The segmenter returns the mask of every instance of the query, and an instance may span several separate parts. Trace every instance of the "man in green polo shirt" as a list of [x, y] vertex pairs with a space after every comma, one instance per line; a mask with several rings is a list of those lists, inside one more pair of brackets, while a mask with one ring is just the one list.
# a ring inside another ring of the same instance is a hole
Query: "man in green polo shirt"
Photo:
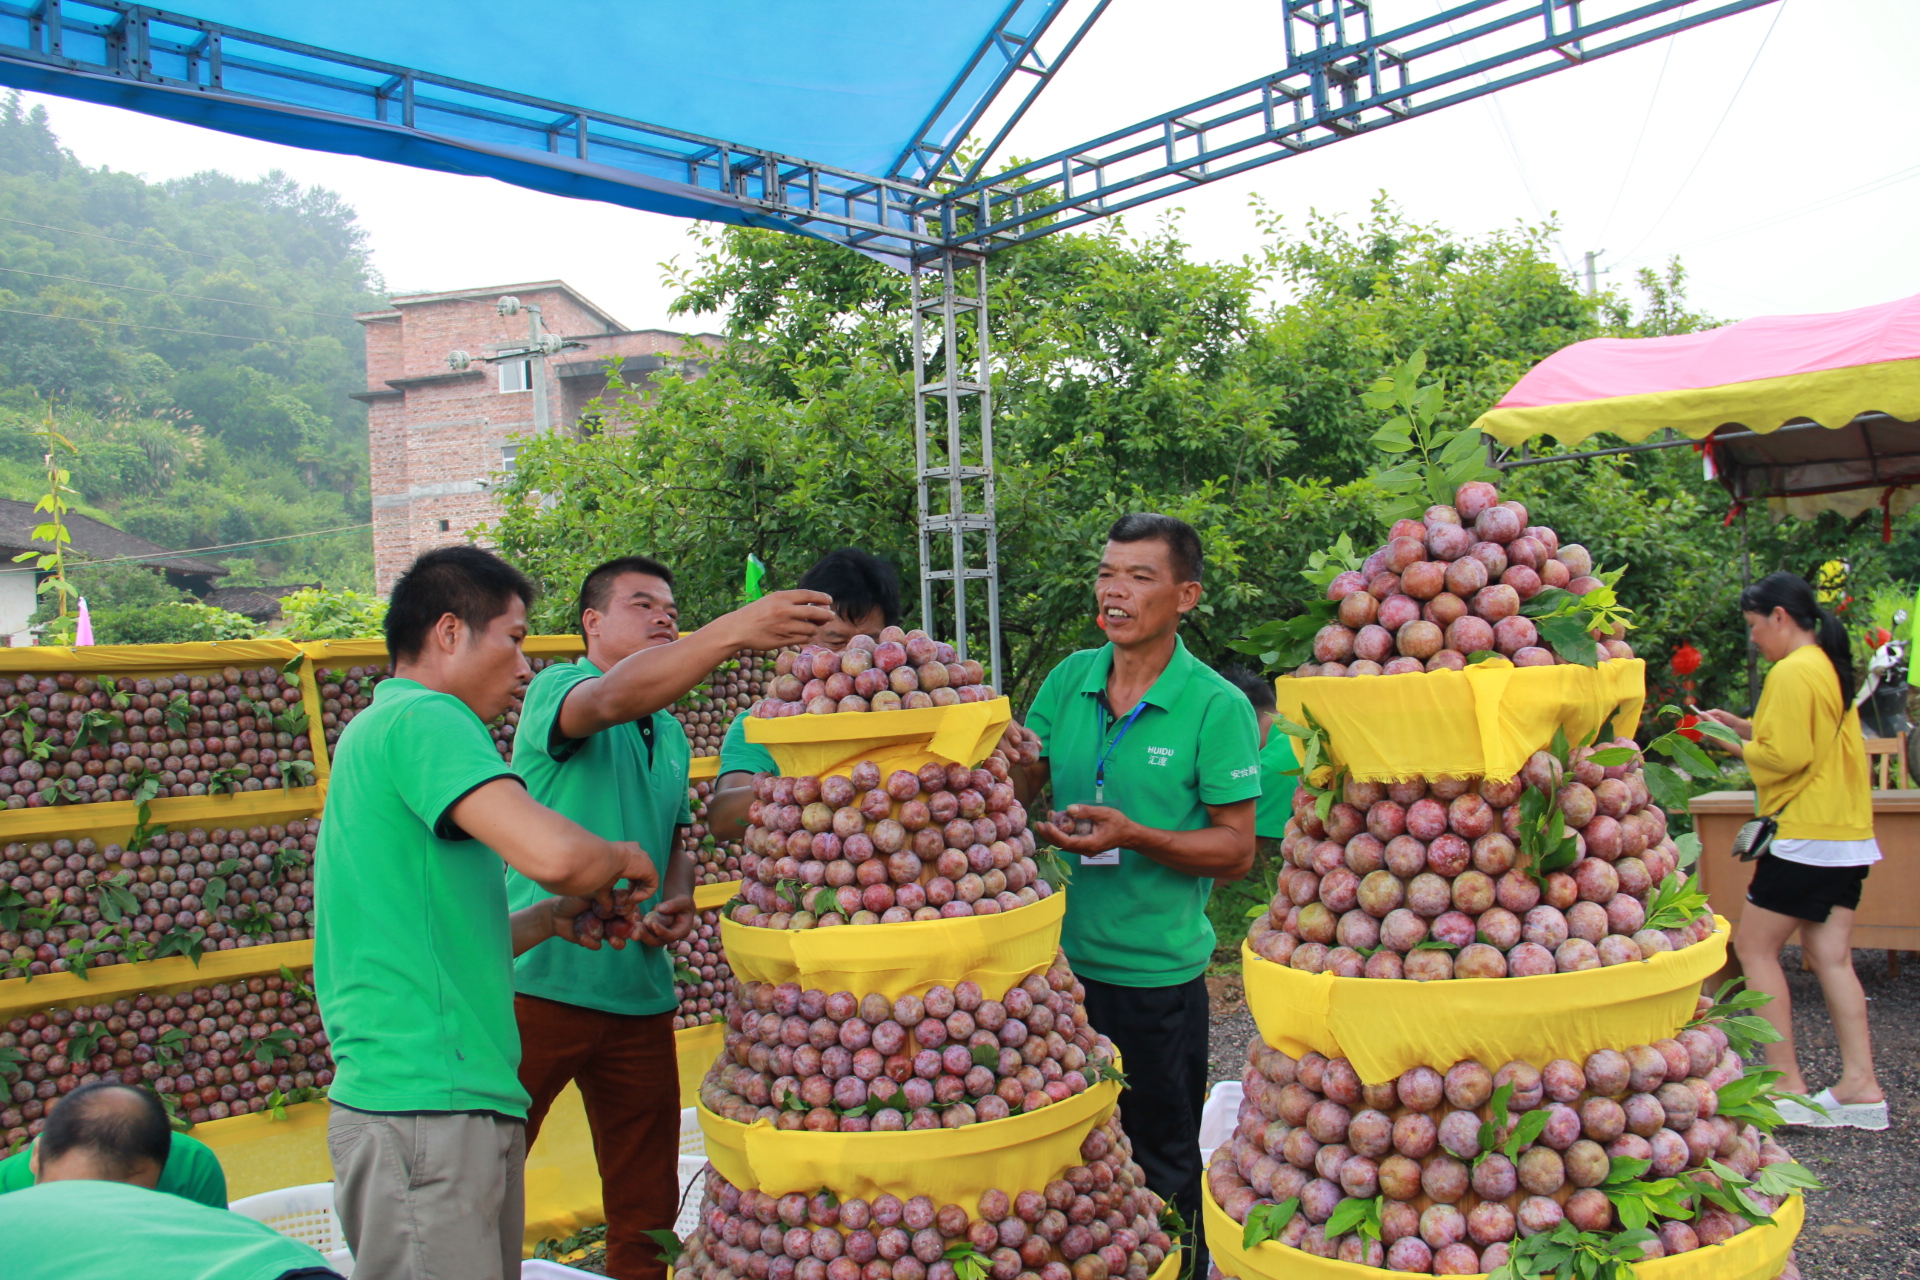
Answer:
[[[153, 1189], [213, 1208], [224, 1209], [228, 1202], [224, 1172], [212, 1149], [183, 1132], [171, 1133], [169, 1155]], [[39, 1149], [37, 1142], [0, 1162], [0, 1195], [20, 1191], [36, 1185], [38, 1179], [33, 1166]]]
[[34, 1183], [0, 1198], [0, 1274], [11, 1280], [118, 1280], [127, 1276], [190, 1275], [216, 1280], [319, 1280], [336, 1275], [316, 1251], [252, 1219], [166, 1192], [166, 1178], [180, 1150], [169, 1142], [169, 1121], [157, 1096], [147, 1089], [103, 1081], [74, 1090], [53, 1109], [32, 1154]]
[[1113, 523], [1097, 572], [1095, 596], [1109, 645], [1072, 654], [1050, 672], [1027, 715], [1026, 725], [1044, 743], [1040, 763], [1020, 769], [1020, 792], [1032, 796], [1049, 780], [1066, 817], [1034, 828], [1067, 853], [1078, 855], [1068, 893], [1062, 945], [1083, 985], [1089, 1021], [1121, 1049], [1129, 1079], [1123, 1119], [1149, 1186], [1197, 1225], [1200, 1206], [1199, 1122], [1208, 1072], [1209, 1003], [1203, 975], [1216, 941], [1204, 909], [1215, 879], [1239, 879], [1252, 865], [1260, 767], [1255, 715], [1241, 692], [1190, 654], [1177, 634], [1180, 621], [1201, 599], [1202, 549], [1197, 533], [1185, 523], [1162, 514], [1132, 514]]
[[[315, 981], [335, 1060], [328, 1142], [335, 1173], [335, 1207], [361, 1274], [393, 1280], [443, 1276], [493, 1280], [519, 1276], [523, 1232], [526, 1093], [517, 1076], [521, 1047], [513, 1010], [513, 956], [556, 936], [572, 941], [574, 919], [623, 877], [651, 893], [659, 883], [653, 864], [636, 842], [608, 840], [537, 803], [497, 757], [486, 723], [505, 712], [531, 672], [521, 650], [534, 586], [519, 571], [479, 547], [458, 545], [426, 552], [395, 582], [384, 627], [395, 671], [338, 740], [317, 856]], [[554, 894], [510, 915], [501, 861]]]
[[[691, 821], [688, 798], [689, 744], [669, 707], [739, 649], [766, 649], [807, 640], [830, 613], [828, 597], [812, 591], [775, 592], [680, 639], [671, 571], [650, 557], [630, 556], [600, 564], [581, 582], [577, 610], [586, 656], [542, 670], [526, 691], [512, 765], [534, 799], [610, 840], [634, 841], [660, 858], [660, 890], [641, 905], [647, 910], [630, 943], [618, 921], [608, 926], [613, 946], [591, 953], [553, 941], [524, 952], [515, 965], [515, 1012], [524, 1049], [518, 1076], [529, 1097], [528, 1142], [532, 1143], [553, 1100], [570, 1080], [580, 1086], [594, 1142], [608, 1227], [606, 1274], [628, 1280], [664, 1280], [666, 1259], [648, 1232], [672, 1229], [678, 1210], [678, 1076], [672, 1022], [677, 1003], [667, 946], [685, 937], [694, 923], [691, 858], [674, 850], [674, 827]], [[532, 906], [545, 892], [525, 875], [508, 871], [508, 896], [515, 908]]]
[[[899, 624], [901, 613], [901, 588], [898, 573], [891, 563], [856, 548], [845, 547], [834, 550], [817, 562], [800, 579], [798, 588], [822, 593], [832, 599], [832, 614], [809, 639], [802, 641], [842, 652], [856, 634], [877, 639], [886, 626]], [[719, 840], [734, 840], [744, 835], [754, 773], [778, 773], [773, 757], [764, 745], [747, 742], [745, 732], [748, 716], [742, 712], [731, 723], [722, 743], [719, 774], [708, 805], [707, 824]]]

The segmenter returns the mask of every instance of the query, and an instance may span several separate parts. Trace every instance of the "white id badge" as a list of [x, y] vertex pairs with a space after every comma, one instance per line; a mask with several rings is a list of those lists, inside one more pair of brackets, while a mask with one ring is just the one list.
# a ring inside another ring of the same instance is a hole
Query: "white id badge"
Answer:
[[1080, 855], [1081, 866], [1116, 866], [1120, 864], [1121, 858], [1121, 851], [1117, 846], [1096, 854], [1086, 854]]

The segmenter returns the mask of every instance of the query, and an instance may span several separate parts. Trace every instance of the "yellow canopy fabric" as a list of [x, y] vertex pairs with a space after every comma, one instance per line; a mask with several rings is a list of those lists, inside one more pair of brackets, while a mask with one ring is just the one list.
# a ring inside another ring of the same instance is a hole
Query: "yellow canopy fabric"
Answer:
[[743, 1125], [697, 1108], [710, 1162], [730, 1183], [779, 1195], [828, 1188], [842, 1198], [873, 1198], [888, 1191], [904, 1199], [927, 1194], [938, 1204], [957, 1203], [974, 1213], [981, 1193], [995, 1187], [1012, 1195], [1021, 1190], [1042, 1188], [1066, 1169], [1081, 1163], [1080, 1147], [1089, 1132], [1113, 1111], [1121, 1089], [1111, 1080], [1040, 1110], [958, 1128], [891, 1133], [818, 1133], [777, 1129], [765, 1120]]
[[1611, 659], [1593, 669], [1575, 664], [1520, 668], [1500, 658], [1456, 672], [1442, 671], [1371, 677], [1281, 677], [1275, 682], [1279, 711], [1300, 724], [1307, 711], [1328, 731], [1333, 757], [1358, 780], [1384, 782], [1434, 776], [1512, 778], [1533, 752], [1549, 745], [1556, 727], [1564, 727], [1570, 743], [1585, 739], [1611, 711], [1613, 732], [1630, 736], [1637, 725], [1645, 699], [1645, 662], [1639, 659]]
[[1012, 718], [1010, 701], [1005, 696], [988, 701], [890, 712], [853, 713], [747, 720], [746, 740], [767, 746], [785, 776], [822, 776], [847, 772], [861, 760], [873, 760], [885, 774], [895, 768], [915, 769], [931, 760], [975, 766], [993, 750]]
[[1765, 435], [1794, 420], [1808, 420], [1839, 428], [1865, 413], [1882, 412], [1907, 422], [1920, 417], [1920, 360], [1909, 359], [1794, 374], [1707, 387], [1654, 392], [1567, 403], [1491, 409], [1474, 422], [1475, 427], [1510, 447], [1539, 434], [1551, 435], [1563, 445], [1575, 445], [1602, 431], [1636, 444], [1664, 427], [1690, 438], [1702, 439], [1729, 422]]
[[1725, 964], [1729, 925], [1716, 917], [1717, 931], [1704, 942], [1642, 962], [1563, 974], [1492, 979], [1455, 979], [1433, 984], [1311, 974], [1264, 960], [1242, 943], [1243, 971], [1248, 1005], [1266, 1043], [1297, 1058], [1310, 1050], [1349, 1060], [1364, 1083], [1386, 1083], [1419, 1064], [1442, 1070], [1463, 1059], [1479, 1060], [1491, 1070], [1516, 1059], [1540, 1065], [1558, 1057], [1579, 1061], [1601, 1048], [1624, 1049], [1675, 1035], [1692, 1017], [1701, 983]]
[[[1724, 1244], [1633, 1264], [1635, 1280], [1774, 1280], [1785, 1267], [1788, 1254], [1805, 1221], [1804, 1200], [1797, 1195], [1784, 1203], [1775, 1215], [1776, 1225], [1749, 1229]], [[1203, 1181], [1203, 1221], [1207, 1243], [1222, 1272], [1239, 1280], [1375, 1280], [1387, 1272], [1357, 1264], [1319, 1257], [1269, 1241], [1248, 1249], [1243, 1246], [1244, 1232], [1215, 1200]]]
[[848, 926], [792, 931], [744, 926], [722, 918], [722, 942], [731, 969], [741, 980], [779, 983], [791, 981], [826, 991], [880, 992], [890, 999], [921, 993], [936, 983], [952, 985], [971, 979], [991, 998], [996, 998], [1030, 974], [1047, 970], [1057, 956], [1065, 906], [1064, 890], [1034, 904], [998, 914], [867, 926]]

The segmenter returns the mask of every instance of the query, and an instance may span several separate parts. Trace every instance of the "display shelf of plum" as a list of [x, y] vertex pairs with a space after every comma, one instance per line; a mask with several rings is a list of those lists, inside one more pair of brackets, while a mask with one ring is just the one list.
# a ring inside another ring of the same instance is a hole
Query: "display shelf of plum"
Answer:
[[29, 977], [68, 970], [82, 956], [88, 968], [206, 950], [226, 950], [310, 938], [314, 886], [312, 864], [321, 819], [314, 817], [245, 828], [196, 828], [153, 834], [134, 850], [86, 836], [7, 844], [0, 852], [0, 977]]
[[83, 672], [27, 673], [0, 680], [5, 707], [0, 719], [0, 788], [9, 809], [128, 800], [150, 780], [160, 796], [184, 796], [235, 791], [256, 791], [308, 784], [314, 772], [298, 673], [267, 666], [157, 677], [97, 677]]
[[[1650, 1045], [1596, 1051], [1585, 1059], [1489, 1066], [1477, 1061], [1414, 1067], [1392, 1081], [1365, 1086], [1348, 1061], [1311, 1052], [1297, 1059], [1256, 1039], [1251, 1043], [1234, 1137], [1214, 1151], [1207, 1172], [1209, 1191], [1228, 1216], [1243, 1224], [1260, 1205], [1296, 1203], [1276, 1238], [1284, 1247], [1400, 1272], [1462, 1275], [1490, 1272], [1507, 1261], [1513, 1242], [1568, 1224], [1601, 1235], [1622, 1229], [1621, 1206], [1639, 1206], [1655, 1235], [1644, 1256], [1669, 1256], [1724, 1242], [1754, 1225], [1746, 1215], [1711, 1200], [1701, 1189], [1744, 1194], [1750, 1208], [1772, 1214], [1786, 1196], [1738, 1185], [1772, 1166], [1790, 1164], [1790, 1155], [1750, 1120], [1755, 1083], [1717, 1025], [1706, 1023]], [[1327, 1224], [1348, 1200], [1366, 1201], [1378, 1238], [1328, 1234]]]
[[933, 763], [883, 776], [875, 761], [861, 761], [847, 774], [818, 778], [756, 774], [741, 867], [746, 878], [730, 919], [744, 926], [798, 930], [846, 924], [867, 925], [1000, 913], [1037, 903], [1054, 892], [1035, 860], [1036, 843], [1010, 781], [1007, 757], [998, 748], [976, 768]]
[[[382, 663], [323, 669], [319, 674], [324, 740], [329, 753], [333, 751], [345, 727], [360, 712], [371, 706], [377, 685], [392, 675], [391, 664]], [[488, 725], [489, 733], [503, 761], [510, 761], [522, 700], [517, 693], [510, 709]], [[560, 659], [529, 657], [528, 663], [536, 674]]]
[[[1512, 781], [1438, 778], [1387, 784], [1345, 781], [1342, 798], [1321, 817], [1308, 787], [1297, 792], [1281, 844], [1283, 863], [1271, 908], [1252, 922], [1247, 943], [1259, 957], [1308, 972], [1353, 977], [1421, 980], [1528, 976], [1630, 963], [1705, 940], [1715, 928], [1703, 896], [1685, 889], [1676, 873], [1680, 856], [1661, 809], [1650, 803], [1640, 759], [1603, 767], [1590, 757], [1609, 746], [1636, 750], [1629, 739], [1572, 751], [1568, 777], [1551, 754], [1537, 751]], [[1565, 828], [1574, 832], [1576, 858], [1564, 869], [1536, 876], [1520, 848], [1523, 793], [1530, 788], [1552, 796]]]
[[733, 976], [722, 949], [718, 911], [709, 910], [696, 912], [696, 922], [689, 936], [673, 944], [672, 950], [675, 975], [675, 989], [679, 1004], [674, 1020], [675, 1031], [710, 1024], [724, 1016], [727, 995]]
[[1045, 974], [1031, 975], [996, 999], [987, 998], [977, 983], [937, 984], [924, 993], [889, 1001], [883, 994], [803, 989], [796, 983], [738, 982], [726, 1010], [728, 1031], [722, 1055], [701, 1086], [701, 1102], [710, 1112], [745, 1124], [764, 1119], [779, 1128], [820, 1132], [878, 1132], [955, 1128], [1000, 1120], [1065, 1101], [1110, 1075], [1114, 1059], [1112, 1043], [1089, 1026], [1080, 985], [1062, 953]]
[[46, 1109], [59, 1097], [84, 1084], [110, 1079], [151, 1085], [190, 1125], [266, 1110], [276, 1105], [322, 1096], [334, 1077], [329, 1042], [313, 998], [311, 970], [302, 974], [261, 976], [171, 993], [144, 993], [102, 1004], [55, 1009], [11, 1019], [0, 1033], [0, 1082], [7, 1092], [0, 1123], [7, 1154], [19, 1149], [42, 1131]]
[[1082, 1142], [1077, 1163], [1042, 1187], [985, 1190], [973, 1215], [958, 1204], [939, 1205], [928, 1195], [839, 1198], [831, 1193], [779, 1195], [736, 1187], [715, 1171], [706, 1175], [700, 1223], [674, 1267], [690, 1280], [763, 1277], [767, 1280], [857, 1280], [867, 1276], [894, 1280], [953, 1280], [960, 1273], [955, 1258], [998, 1280], [1149, 1280], [1174, 1246], [1160, 1224], [1162, 1203], [1150, 1190], [1115, 1115], [1093, 1128]]
[[[1529, 523], [1525, 505], [1500, 499], [1492, 484], [1472, 481], [1460, 487], [1455, 504], [1429, 506], [1423, 520], [1401, 519], [1392, 526], [1388, 541], [1369, 555], [1359, 570], [1340, 573], [1327, 585], [1326, 598], [1338, 605], [1337, 618], [1314, 635], [1312, 659], [1292, 673], [1304, 677], [1391, 675], [1444, 669], [1460, 671], [1479, 654], [1500, 654], [1522, 667], [1566, 662], [1522, 609], [1545, 588], [1561, 588], [1581, 597], [1604, 586], [1584, 545], [1563, 545], [1555, 529]], [[1618, 634], [1598, 638], [1601, 658], [1632, 657], [1632, 647]]]
[[708, 679], [677, 702], [671, 710], [685, 732], [695, 757], [718, 757], [727, 732], [734, 718], [766, 697], [774, 677], [781, 652], [743, 650], [715, 670]]
[[707, 826], [708, 806], [714, 787], [714, 780], [700, 779], [689, 784], [689, 807], [694, 821], [676, 830], [676, 851], [685, 852], [695, 865], [695, 885], [727, 883], [741, 879], [745, 847], [742, 841], [720, 841]]

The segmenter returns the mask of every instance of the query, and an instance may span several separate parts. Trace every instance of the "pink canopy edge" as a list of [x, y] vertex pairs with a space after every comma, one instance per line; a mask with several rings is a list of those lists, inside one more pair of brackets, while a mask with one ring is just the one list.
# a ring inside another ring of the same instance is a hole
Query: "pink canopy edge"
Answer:
[[1640, 339], [1589, 339], [1566, 347], [1537, 364], [1498, 402], [1496, 408], [1536, 408], [1648, 394], [1699, 389], [1920, 357], [1920, 295], [1900, 300], [1843, 312], [1795, 316], [1761, 316], [1700, 333]]

